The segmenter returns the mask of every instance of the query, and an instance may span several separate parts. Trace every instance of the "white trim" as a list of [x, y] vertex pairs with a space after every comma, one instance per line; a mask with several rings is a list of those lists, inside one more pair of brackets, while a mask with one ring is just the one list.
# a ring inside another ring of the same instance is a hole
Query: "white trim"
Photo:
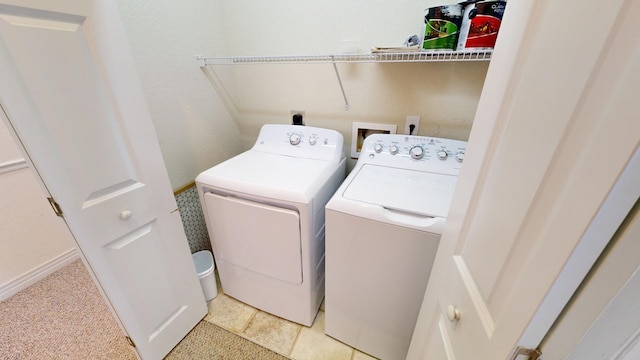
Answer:
[[0, 163], [0, 174], [2, 174], [22, 169], [28, 167], [28, 165], [25, 159], [20, 158], [20, 159], [11, 160], [6, 162]]
[[32, 285], [42, 279], [67, 265], [79, 257], [75, 248], [73, 248], [42, 264], [22, 275], [4, 284], [0, 285], [0, 302], [14, 295], [20, 291]]

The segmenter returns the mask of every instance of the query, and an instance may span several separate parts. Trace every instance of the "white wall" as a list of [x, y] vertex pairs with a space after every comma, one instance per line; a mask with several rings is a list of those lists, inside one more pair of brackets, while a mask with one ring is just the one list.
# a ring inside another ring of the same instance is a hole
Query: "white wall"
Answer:
[[[396, 124], [401, 131], [404, 127], [407, 115], [421, 115], [419, 135], [446, 137], [467, 141], [489, 62], [473, 63], [446, 63], [382, 64], [337, 64], [350, 107], [349, 111], [344, 111], [344, 102], [332, 64], [209, 65], [208, 71], [218, 76], [222, 85], [221, 95], [228, 98], [237, 113], [235, 117], [247, 147], [255, 138], [263, 123], [290, 123], [290, 110], [305, 110], [307, 125], [331, 128], [342, 132], [348, 150], [351, 142], [352, 121]], [[401, 46], [406, 38], [413, 34], [422, 35], [424, 10], [429, 7], [442, 4], [436, 0], [386, 2], [382, 1], [310, 1], [282, 0], [269, 2], [237, 1], [221, 1], [227, 41], [215, 52], [201, 54], [206, 56], [279, 55], [312, 55], [351, 52], [368, 53], [373, 46]]]
[[426, 8], [443, 4], [442, 0], [398, 0], [391, 2], [383, 0], [360, 1], [356, 0], [327, 0], [323, 1], [305, 0], [276, 0], [263, 2], [252, 0], [219, 0], [218, 9], [224, 13], [223, 19], [227, 38], [226, 47], [208, 55], [223, 56], [234, 55], [291, 55], [354, 52], [368, 53], [372, 46], [402, 46], [404, 41], [412, 34], [422, 35], [423, 27], [423, 15]]
[[345, 138], [347, 153], [351, 143], [351, 126], [354, 121], [393, 124], [404, 130], [406, 115], [421, 115], [419, 134], [467, 140], [489, 63], [338, 64], [350, 108], [345, 112], [343, 99], [332, 64], [271, 65], [210, 65], [204, 72], [195, 65], [195, 55], [214, 56], [260, 55], [301, 55], [351, 52], [369, 52], [373, 45], [400, 46], [409, 35], [422, 33], [424, 9], [441, 3], [435, 0], [371, 1], [309, 1], [283, 0], [264, 2], [233, 0], [174, 2], [164, 0], [151, 3], [120, 0], [119, 4], [152, 118], [156, 127], [172, 185], [176, 189], [193, 180], [198, 173], [248, 148], [253, 144], [261, 126], [266, 123], [291, 123], [290, 110], [304, 110], [306, 125], [337, 129]]
[[152, 1], [132, 1], [120, 0], [119, 6], [151, 117], [154, 123], [173, 189], [177, 190], [193, 181], [200, 172], [245, 150], [237, 140], [240, 136], [236, 125], [206, 77], [195, 62], [195, 54], [213, 52], [224, 39], [217, 29], [219, 22], [218, 1], [193, 1], [179, 2], [166, 0]]
[[0, 199], [0, 270], [0, 301], [12, 295], [42, 278], [76, 258], [75, 247], [63, 221], [54, 214], [39, 183], [21, 155], [3, 121], [0, 121]]
[[349, 112], [344, 110], [344, 104], [338, 83], [331, 64], [277, 65], [249, 65], [223, 69], [212, 69], [219, 73], [238, 112], [237, 120], [247, 142], [254, 140], [261, 125], [268, 122], [290, 123], [290, 110], [305, 110], [306, 125], [332, 128], [342, 132], [348, 147], [351, 142], [352, 121], [396, 124], [399, 130], [404, 130], [406, 115], [421, 115], [418, 135], [445, 137], [467, 141], [486, 72], [487, 63], [447, 63], [367, 64], [338, 64], [350, 108]]

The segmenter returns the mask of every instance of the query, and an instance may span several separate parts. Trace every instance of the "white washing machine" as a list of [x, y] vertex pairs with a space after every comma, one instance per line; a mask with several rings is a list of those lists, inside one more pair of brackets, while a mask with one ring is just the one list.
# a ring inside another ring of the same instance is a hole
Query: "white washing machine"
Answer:
[[324, 206], [345, 177], [345, 160], [342, 135], [334, 130], [292, 125], [263, 125], [255, 145], [249, 150], [201, 173], [196, 180], [215, 259], [224, 293], [252, 306], [288, 320], [308, 326], [312, 324], [324, 295], [325, 271], [325, 217]]
[[325, 333], [366, 353], [382, 359], [405, 359], [407, 353], [451, 201], [466, 147], [466, 142], [447, 139], [404, 135], [374, 134], [366, 138], [356, 165], [326, 206], [326, 264]]

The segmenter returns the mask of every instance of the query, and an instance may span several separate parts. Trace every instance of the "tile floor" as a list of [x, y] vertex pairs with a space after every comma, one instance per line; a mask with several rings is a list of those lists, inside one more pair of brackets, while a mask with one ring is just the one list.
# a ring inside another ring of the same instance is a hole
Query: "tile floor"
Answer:
[[222, 327], [240, 336], [289, 358], [296, 360], [374, 360], [376, 359], [350, 347], [324, 334], [324, 303], [321, 307], [312, 327], [303, 326], [280, 318], [252, 307], [224, 294], [218, 281], [218, 296], [209, 302], [209, 312], [205, 320]]

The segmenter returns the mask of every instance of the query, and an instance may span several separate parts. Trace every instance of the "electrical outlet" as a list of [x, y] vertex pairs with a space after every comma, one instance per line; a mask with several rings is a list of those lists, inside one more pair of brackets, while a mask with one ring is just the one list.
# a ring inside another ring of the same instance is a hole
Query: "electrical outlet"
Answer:
[[404, 133], [408, 135], [418, 135], [418, 132], [420, 120], [420, 116], [418, 115], [415, 115], [411, 116], [407, 116], [406, 118], [406, 122], [405, 129]]
[[[305, 112], [300, 110], [291, 110], [290, 112], [292, 124], [295, 125], [305, 125], [304, 120]], [[298, 122], [294, 121], [299, 118]], [[297, 116], [299, 115], [300, 117]]]

